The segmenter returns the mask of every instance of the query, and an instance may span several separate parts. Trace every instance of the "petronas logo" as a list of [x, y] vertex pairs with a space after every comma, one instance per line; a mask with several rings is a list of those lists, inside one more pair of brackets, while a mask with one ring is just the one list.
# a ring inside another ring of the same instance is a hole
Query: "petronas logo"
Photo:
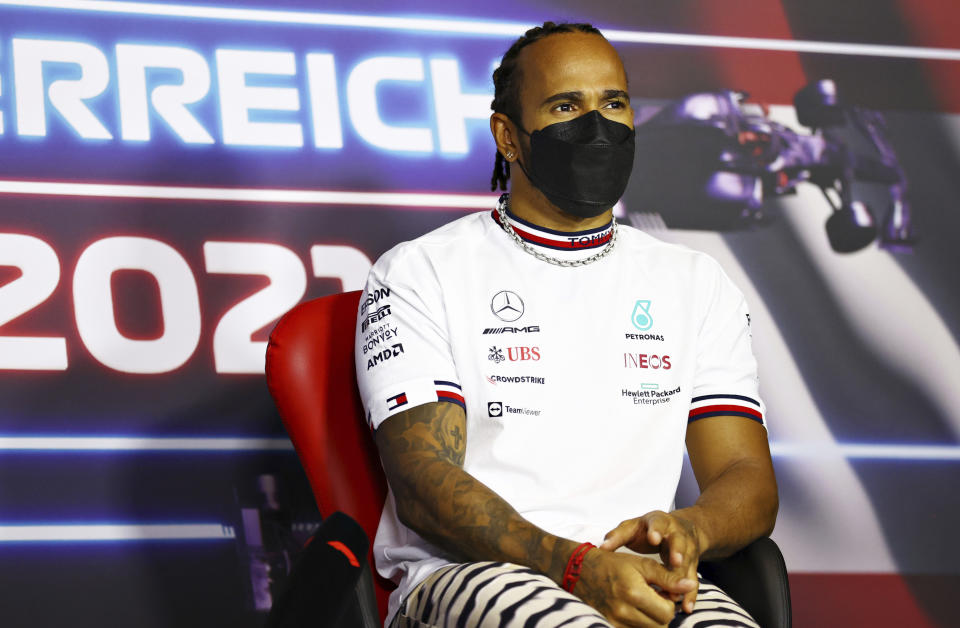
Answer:
[[651, 301], [647, 300], [638, 300], [635, 305], [632, 316], [632, 323], [638, 330], [643, 331], [649, 330], [653, 324], [653, 320], [650, 311]]

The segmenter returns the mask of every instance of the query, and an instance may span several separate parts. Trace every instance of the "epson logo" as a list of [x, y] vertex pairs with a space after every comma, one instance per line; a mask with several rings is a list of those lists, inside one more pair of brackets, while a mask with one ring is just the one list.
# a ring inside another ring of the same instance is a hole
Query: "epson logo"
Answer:
[[389, 297], [391, 293], [390, 288], [379, 288], [367, 293], [365, 300], [361, 304], [360, 312], [365, 313], [369, 307], [369, 306], [378, 303], [383, 298]]
[[541, 331], [538, 325], [532, 325], [525, 327], [509, 327], [485, 328], [483, 332], [484, 335], [491, 334], [516, 333], [537, 333]]

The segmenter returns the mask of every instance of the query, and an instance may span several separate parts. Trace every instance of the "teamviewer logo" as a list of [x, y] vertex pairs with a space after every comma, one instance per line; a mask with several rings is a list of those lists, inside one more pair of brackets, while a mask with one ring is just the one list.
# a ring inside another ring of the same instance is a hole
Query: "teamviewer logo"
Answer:
[[503, 406], [501, 402], [488, 402], [488, 416], [494, 418], [502, 417], [503, 411]]

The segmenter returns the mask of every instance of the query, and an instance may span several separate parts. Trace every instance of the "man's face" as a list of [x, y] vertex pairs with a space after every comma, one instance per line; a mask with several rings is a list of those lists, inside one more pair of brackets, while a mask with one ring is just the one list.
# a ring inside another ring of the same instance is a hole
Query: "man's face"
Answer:
[[549, 36], [524, 48], [518, 58], [521, 80], [519, 93], [524, 128], [531, 133], [546, 126], [578, 117], [596, 109], [608, 119], [633, 127], [633, 113], [627, 92], [627, 78], [619, 56], [611, 45], [599, 35], [581, 33], [562, 33]]

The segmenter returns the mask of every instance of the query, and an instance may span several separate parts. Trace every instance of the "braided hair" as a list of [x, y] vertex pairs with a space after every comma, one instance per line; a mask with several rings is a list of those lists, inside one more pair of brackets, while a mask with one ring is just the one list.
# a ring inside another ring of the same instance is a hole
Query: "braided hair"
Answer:
[[[514, 121], [521, 119], [519, 91], [521, 77], [517, 67], [517, 59], [521, 50], [525, 47], [550, 35], [561, 33], [584, 33], [602, 35], [598, 29], [587, 23], [556, 23], [548, 21], [542, 25], [528, 30], [525, 34], [515, 41], [504, 55], [499, 66], [493, 73], [494, 91], [495, 95], [490, 107], [497, 113], [502, 113]], [[490, 190], [496, 190], [498, 186], [505, 192], [510, 175], [509, 163], [498, 150], [496, 156]]]

